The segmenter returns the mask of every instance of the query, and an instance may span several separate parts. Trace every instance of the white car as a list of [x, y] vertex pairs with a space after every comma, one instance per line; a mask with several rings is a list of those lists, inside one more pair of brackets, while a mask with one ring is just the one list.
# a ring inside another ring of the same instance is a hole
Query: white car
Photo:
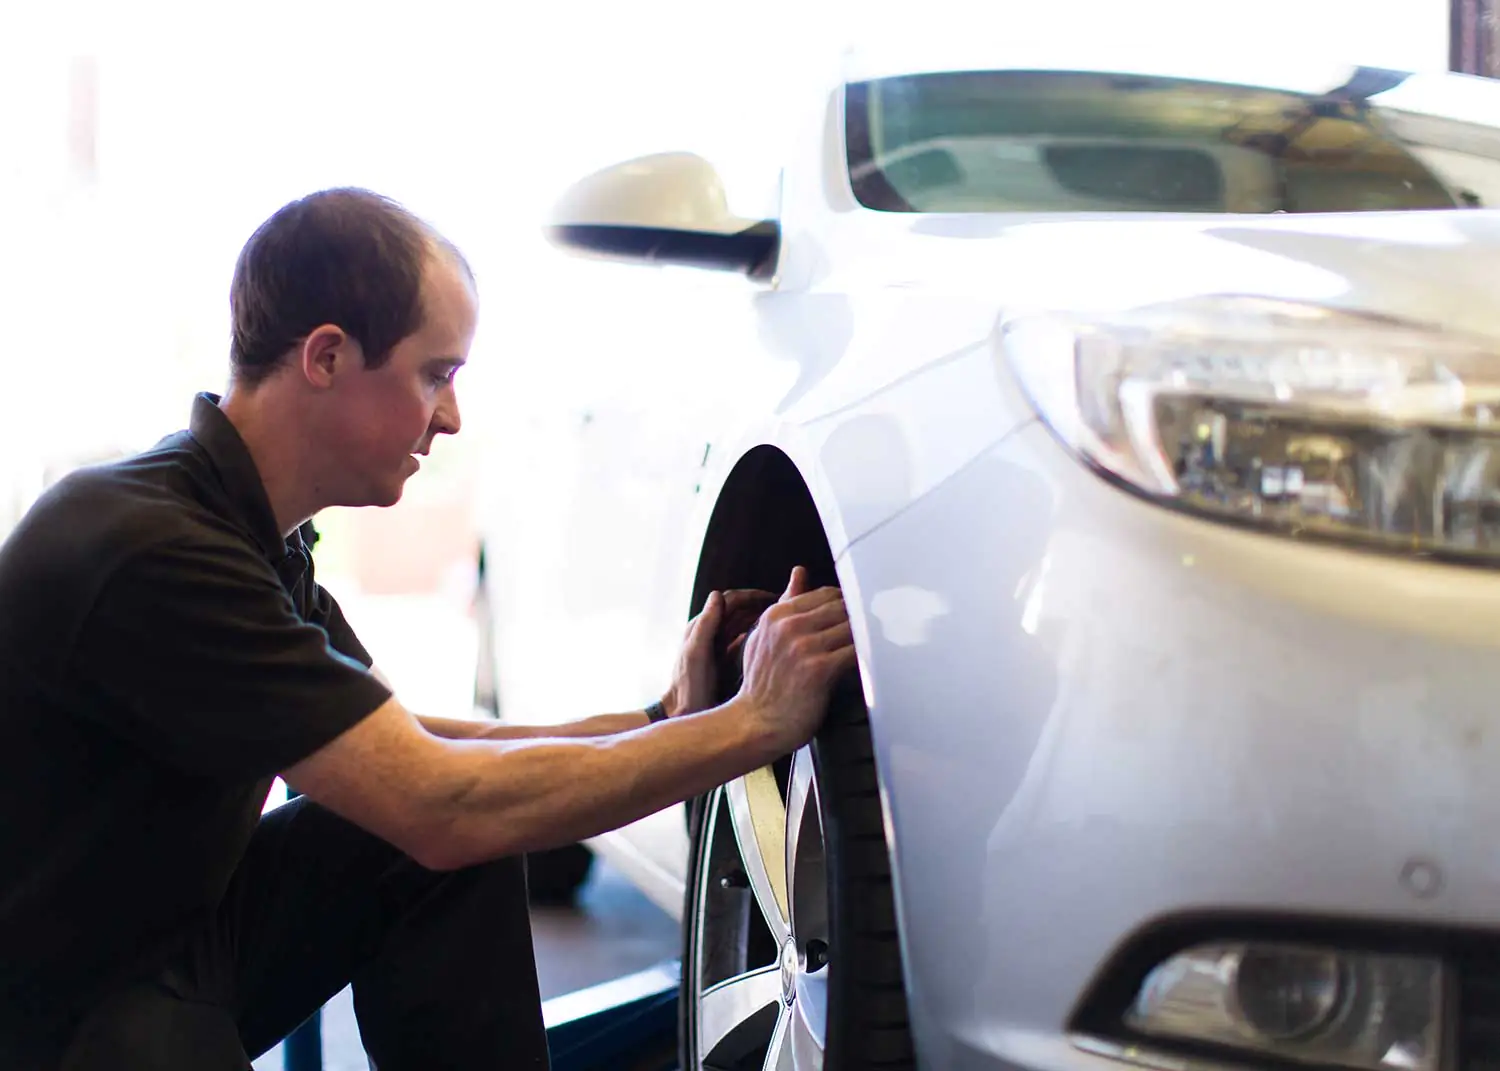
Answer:
[[1272, 79], [1196, 51], [1193, 62], [1082, 66], [1009, 54], [991, 65], [857, 68], [810, 105], [809, 135], [786, 163], [775, 216], [736, 218], [713, 166], [691, 153], [644, 156], [585, 178], [561, 200], [553, 239], [572, 252], [630, 262], [721, 270], [713, 287], [609, 267], [651, 315], [597, 326], [612, 342], [585, 374], [567, 352], [544, 354], [556, 389], [528, 399], [527, 448], [500, 458], [487, 536], [501, 715], [523, 720], [638, 707], [661, 693], [687, 620], [715, 588], [781, 589], [795, 564], [844, 589], [861, 668], [815, 742], [789, 760], [591, 843], [684, 923], [683, 1056], [685, 1068], [1065, 1069], [1316, 1066], [1357, 1071], [1476, 1071], [1500, 1062], [1500, 730], [1500, 309], [1500, 90], [1469, 77], [1279, 65]]

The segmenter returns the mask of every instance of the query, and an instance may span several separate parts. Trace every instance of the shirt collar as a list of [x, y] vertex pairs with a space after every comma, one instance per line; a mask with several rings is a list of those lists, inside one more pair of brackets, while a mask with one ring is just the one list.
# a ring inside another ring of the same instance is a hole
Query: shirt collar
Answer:
[[278, 560], [295, 551], [301, 542], [300, 533], [294, 533], [291, 541], [284, 539], [279, 529], [260, 474], [245, 442], [220, 406], [220, 396], [205, 392], [197, 395], [192, 406], [189, 431], [194, 440], [204, 449], [217, 473], [239, 521], [247, 527], [269, 559]]

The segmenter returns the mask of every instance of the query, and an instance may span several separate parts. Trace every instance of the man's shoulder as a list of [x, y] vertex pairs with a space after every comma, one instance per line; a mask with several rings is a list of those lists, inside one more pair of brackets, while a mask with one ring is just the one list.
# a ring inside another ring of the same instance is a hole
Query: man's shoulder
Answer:
[[145, 453], [76, 470], [46, 489], [0, 547], [0, 604], [7, 607], [10, 622], [46, 626], [52, 634], [73, 629], [109, 579], [126, 564], [155, 549], [177, 546], [230, 549], [241, 539], [232, 526], [223, 521], [201, 493], [211, 477], [206, 461], [187, 436], [172, 436]]
[[5, 545], [8, 551], [13, 544], [28, 556], [73, 558], [75, 565], [90, 564], [104, 567], [116, 559], [153, 544], [168, 543], [197, 535], [212, 536], [220, 530], [198, 492], [207, 475], [205, 460], [186, 436], [172, 436], [147, 452], [75, 470], [61, 479], [40, 496]]

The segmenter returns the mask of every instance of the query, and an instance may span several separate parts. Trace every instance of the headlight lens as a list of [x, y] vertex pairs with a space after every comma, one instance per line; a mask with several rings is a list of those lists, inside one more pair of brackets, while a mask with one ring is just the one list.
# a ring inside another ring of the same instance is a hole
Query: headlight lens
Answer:
[[1209, 515], [1268, 525], [1294, 533], [1313, 531], [1378, 543], [1406, 551], [1481, 554], [1500, 552], [1500, 346], [1405, 323], [1297, 303], [1227, 297], [1149, 307], [1116, 317], [1086, 320], [1046, 316], [1020, 318], [1004, 327], [1003, 348], [1029, 398], [1051, 428], [1087, 461], [1145, 493]]
[[1370, 1071], [1434, 1071], [1439, 1065], [1443, 999], [1443, 972], [1438, 961], [1410, 957], [1361, 954], [1277, 944], [1219, 943], [1196, 947], [1162, 963], [1148, 976], [1126, 1017], [1127, 1025], [1143, 1034], [1234, 1046], [1302, 1062], [1336, 1065]]

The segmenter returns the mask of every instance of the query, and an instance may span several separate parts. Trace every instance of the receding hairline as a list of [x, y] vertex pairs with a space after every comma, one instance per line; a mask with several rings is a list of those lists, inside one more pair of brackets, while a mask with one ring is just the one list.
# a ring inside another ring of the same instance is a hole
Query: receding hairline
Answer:
[[477, 282], [473, 270], [465, 257], [455, 244], [430, 227], [426, 227], [426, 246], [419, 295], [423, 325], [427, 323], [429, 312], [428, 308], [429, 290], [437, 282], [433, 274], [444, 266], [452, 267], [467, 287], [471, 300], [477, 308], [478, 300]]
[[477, 289], [477, 280], [470, 264], [456, 244], [424, 221], [421, 225], [424, 235], [428, 260], [445, 260], [457, 267], [472, 288]]

